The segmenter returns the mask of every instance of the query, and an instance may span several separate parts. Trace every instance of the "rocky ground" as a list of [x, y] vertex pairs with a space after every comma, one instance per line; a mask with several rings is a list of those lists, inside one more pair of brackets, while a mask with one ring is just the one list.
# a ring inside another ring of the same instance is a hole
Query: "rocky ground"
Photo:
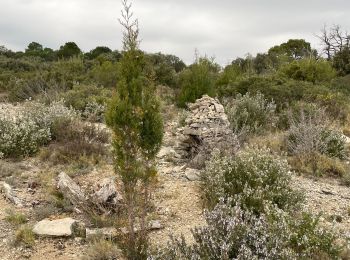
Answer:
[[[209, 118], [200, 115], [201, 107], [192, 107], [196, 111], [190, 120], [185, 121], [187, 128], [182, 125], [180, 118], [181, 112], [172, 107], [174, 116], [167, 120], [165, 126], [165, 133], [163, 145], [157, 157], [157, 164], [159, 176], [157, 186], [153, 195], [154, 210], [152, 217], [157, 226], [151, 231], [150, 236], [152, 244], [157, 247], [166, 246], [170, 235], [177, 237], [183, 234], [188, 242], [192, 241], [191, 229], [204, 224], [203, 213], [200, 194], [199, 170], [195, 169], [197, 164], [190, 165], [185, 153], [192, 152], [190, 145], [204, 132], [205, 138], [214, 138], [209, 147], [225, 133], [225, 121], [218, 127], [204, 127], [205, 131], [201, 131], [203, 126], [226, 119], [221, 109], [212, 104]], [[20, 162], [9, 162], [16, 170], [13, 177], [0, 175], [12, 188], [12, 195], [16, 197], [22, 205], [16, 205], [6, 197], [4, 192], [0, 198], [0, 259], [81, 259], [89, 245], [80, 237], [73, 238], [69, 236], [65, 238], [45, 238], [37, 235], [35, 245], [32, 249], [13, 245], [16, 228], [5, 220], [9, 209], [25, 214], [28, 218], [28, 225], [35, 226], [39, 220], [35, 216], [35, 209], [47, 200], [47, 193], [43, 185], [36, 185], [39, 178], [47, 177], [48, 182], [53, 181], [52, 176], [62, 169], [54, 169], [37, 158], [30, 158]], [[331, 226], [345, 237], [350, 229], [350, 189], [340, 185], [336, 179], [312, 179], [301, 176], [293, 176], [293, 186], [303, 191], [306, 197], [306, 203], [305, 207], [315, 214], [321, 214], [321, 221], [326, 225]], [[74, 183], [84, 191], [96, 186], [102, 179], [112, 177], [114, 173], [111, 164], [106, 163], [94, 168], [84, 174], [76, 175], [73, 179]], [[85, 224], [88, 229], [91, 225], [80, 212], [74, 209], [72, 213], [51, 216], [50, 221], [69, 217]], [[208, 111], [202, 108], [202, 113], [208, 113]]]

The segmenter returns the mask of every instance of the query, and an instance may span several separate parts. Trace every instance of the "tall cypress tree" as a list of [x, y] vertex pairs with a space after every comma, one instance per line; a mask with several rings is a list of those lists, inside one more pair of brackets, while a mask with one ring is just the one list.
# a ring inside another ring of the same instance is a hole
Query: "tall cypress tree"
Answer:
[[[115, 171], [121, 178], [128, 217], [128, 233], [125, 242], [126, 253], [130, 259], [145, 259], [147, 248], [147, 209], [149, 204], [150, 192], [150, 188], [156, 176], [156, 171], [154, 162], [156, 153], [158, 152], [162, 141], [163, 133], [163, 124], [159, 107], [159, 103], [155, 95], [155, 88], [151, 81], [147, 76], [146, 71], [146, 65], [143, 52], [139, 48], [139, 42], [138, 37], [139, 33], [138, 20], [133, 18], [133, 14], [128, 0], [122, 0], [123, 7], [122, 14], [122, 19], [119, 20], [124, 29], [123, 36], [123, 56], [120, 62], [119, 70], [120, 79], [117, 85], [117, 90], [115, 95], [109, 105], [106, 114], [106, 121], [108, 125], [113, 131], [113, 144], [115, 159]], [[135, 233], [135, 225], [140, 226], [140, 231]]]

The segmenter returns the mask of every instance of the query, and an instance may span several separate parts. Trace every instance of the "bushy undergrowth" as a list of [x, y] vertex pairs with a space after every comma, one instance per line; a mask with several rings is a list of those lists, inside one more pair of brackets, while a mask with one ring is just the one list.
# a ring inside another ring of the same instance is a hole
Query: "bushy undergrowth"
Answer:
[[314, 84], [310, 82], [289, 79], [275, 75], [262, 77], [254, 76], [247, 78], [243, 78], [229, 84], [218, 87], [218, 94], [222, 97], [233, 97], [239, 94], [245, 95], [248, 91], [252, 95], [261, 92], [267, 100], [274, 100], [277, 112], [280, 112], [299, 101], [303, 101], [309, 103], [316, 103], [324, 107], [329, 115], [333, 118], [345, 122], [347, 119], [349, 111], [349, 99], [348, 95], [337, 91], [335, 87], [329, 87], [328, 85], [318, 84]]
[[77, 120], [67, 122], [58, 121], [52, 128], [52, 132], [54, 133], [54, 142], [47, 147], [41, 150], [40, 157], [44, 160], [49, 161], [54, 164], [64, 164], [74, 162], [83, 162], [87, 163], [91, 158], [94, 163], [98, 162], [100, 158], [107, 155], [106, 143], [108, 143], [110, 136], [106, 130], [92, 123], [87, 123]]
[[289, 160], [294, 169], [301, 172], [319, 176], [326, 174], [330, 175], [341, 176], [345, 175], [346, 171], [346, 167], [341, 160], [345, 159], [347, 155], [345, 144], [345, 139], [341, 133], [336, 131], [329, 127], [327, 117], [324, 110], [320, 109], [315, 109], [304, 112], [302, 109], [300, 115], [295, 118], [292, 118], [290, 128], [287, 133], [285, 140], [285, 145], [288, 152], [292, 157]]
[[60, 95], [63, 99], [66, 106], [74, 108], [76, 110], [81, 112], [83, 117], [91, 121], [97, 121], [102, 122], [104, 114], [106, 105], [109, 99], [112, 94], [112, 91], [108, 89], [91, 85], [76, 85], [70, 90]]
[[345, 141], [341, 133], [338, 132], [327, 127], [327, 117], [323, 109], [317, 109], [310, 113], [306, 114], [301, 110], [301, 114], [297, 120], [292, 120], [291, 126], [288, 133], [287, 140], [287, 147], [289, 152], [294, 155], [301, 155], [316, 152], [327, 155], [327, 156], [342, 159], [346, 157]]
[[16, 246], [22, 246], [31, 248], [32, 247], [35, 245], [35, 236], [32, 230], [32, 228], [26, 225], [23, 225], [16, 230], [15, 237], [13, 241], [13, 244]]
[[331, 64], [325, 60], [318, 60], [311, 58], [313, 59], [303, 59], [292, 62], [283, 66], [280, 70], [281, 73], [292, 79], [311, 82], [313, 83], [328, 82], [336, 76], [336, 71], [333, 69]]
[[117, 245], [112, 241], [106, 240], [103, 238], [99, 238], [101, 239], [96, 239], [90, 243], [89, 247], [85, 255], [82, 259], [85, 260], [112, 260], [117, 259], [121, 256], [121, 252], [117, 247]]
[[8, 209], [10, 210], [6, 210], [7, 216], [6, 214], [5, 220], [13, 225], [17, 226], [23, 224], [27, 222], [27, 217], [23, 214], [19, 212], [15, 212], [15, 211]]
[[149, 259], [168, 259], [172, 260], [189, 259], [306, 259], [338, 259], [342, 249], [337, 242], [337, 236], [319, 225], [319, 218], [300, 210], [301, 195], [291, 189], [289, 167], [286, 161], [274, 156], [267, 150], [244, 150], [232, 158], [219, 156], [219, 153], [214, 153], [212, 160], [208, 163], [203, 179], [203, 192], [211, 210], [205, 212], [206, 225], [191, 230], [195, 241], [189, 244], [184, 238], [172, 238], [166, 249], [160, 250]]
[[290, 178], [290, 167], [286, 161], [270, 154], [270, 151], [265, 149], [258, 149], [239, 152], [235, 157], [223, 157], [218, 153], [214, 153], [203, 174], [202, 183], [202, 188], [207, 205], [212, 208], [218, 203], [220, 198], [232, 197], [235, 204], [238, 196], [240, 199], [240, 206], [244, 209], [250, 210], [258, 214], [262, 213], [265, 200], [275, 204], [279, 208], [288, 211], [297, 207], [302, 198], [300, 194], [292, 189], [289, 184]]
[[0, 157], [11, 157], [28, 156], [38, 151], [39, 147], [49, 142], [53, 137], [52, 128], [54, 124], [59, 121], [68, 121], [77, 117], [77, 114], [73, 111], [67, 108], [60, 102], [53, 103], [49, 106], [37, 103], [31, 103], [29, 102], [23, 106], [23, 108], [15, 110], [15, 112], [10, 110], [2, 110], [0, 113]]
[[190, 245], [185, 242], [184, 238], [178, 239], [173, 238], [167, 249], [150, 258], [151, 259], [167, 259], [171, 260], [190, 259], [283, 259], [337, 259], [340, 253], [340, 248], [335, 244], [336, 237], [318, 226], [318, 219], [306, 213], [298, 213], [292, 216], [265, 203], [265, 213], [257, 216], [249, 210], [245, 210], [236, 205], [232, 205], [232, 201], [226, 203], [221, 200], [212, 211], [205, 214], [207, 224], [205, 227], [195, 228], [192, 232], [195, 242]]
[[233, 131], [237, 136], [242, 137], [252, 134], [260, 133], [264, 130], [266, 130], [274, 125], [275, 112], [276, 106], [272, 100], [271, 102], [264, 98], [264, 95], [259, 92], [255, 95], [250, 95], [249, 92], [244, 95], [238, 94], [235, 99], [234, 99], [226, 103], [225, 109]]
[[193, 103], [197, 99], [202, 97], [202, 95], [207, 94], [211, 96], [215, 95], [215, 84], [219, 68], [217, 64], [210, 60], [206, 58], [198, 58], [195, 63], [188, 68], [182, 71], [180, 75], [180, 84], [181, 88], [180, 93], [178, 97], [178, 106], [184, 107], [188, 103]]

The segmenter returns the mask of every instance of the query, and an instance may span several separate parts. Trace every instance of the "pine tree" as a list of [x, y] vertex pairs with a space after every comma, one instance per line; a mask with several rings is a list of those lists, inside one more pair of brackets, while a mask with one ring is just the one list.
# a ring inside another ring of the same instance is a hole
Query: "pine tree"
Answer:
[[[114, 135], [113, 140], [113, 144], [115, 159], [115, 171], [121, 178], [128, 217], [128, 234], [124, 245], [129, 259], [145, 259], [147, 248], [147, 226], [146, 219], [150, 196], [150, 188], [156, 177], [156, 170], [154, 160], [162, 142], [163, 132], [163, 124], [159, 107], [159, 103], [154, 94], [155, 88], [151, 81], [147, 76], [146, 71], [146, 65], [143, 52], [139, 48], [139, 42], [138, 37], [139, 33], [138, 20], [133, 18], [133, 14], [128, 0], [122, 0], [123, 7], [122, 14], [122, 19], [119, 20], [124, 29], [123, 36], [123, 56], [120, 62], [119, 73], [120, 79], [117, 85], [117, 90], [115, 95], [110, 103], [106, 113], [106, 120], [108, 125], [113, 131]], [[135, 232], [135, 225], [139, 226], [141, 231]]]

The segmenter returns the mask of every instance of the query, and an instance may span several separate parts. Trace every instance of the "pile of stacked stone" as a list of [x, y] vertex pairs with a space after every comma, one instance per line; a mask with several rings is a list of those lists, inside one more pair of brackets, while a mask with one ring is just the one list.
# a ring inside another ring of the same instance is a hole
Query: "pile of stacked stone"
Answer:
[[204, 167], [205, 163], [210, 157], [211, 152], [216, 148], [223, 152], [235, 152], [239, 147], [238, 140], [231, 130], [229, 122], [223, 106], [218, 100], [205, 95], [194, 103], [188, 105], [189, 112], [187, 117], [185, 120], [185, 126], [178, 129], [178, 138], [179, 142], [175, 150], [177, 154], [181, 155], [182, 159], [187, 159], [190, 167], [200, 169]]

